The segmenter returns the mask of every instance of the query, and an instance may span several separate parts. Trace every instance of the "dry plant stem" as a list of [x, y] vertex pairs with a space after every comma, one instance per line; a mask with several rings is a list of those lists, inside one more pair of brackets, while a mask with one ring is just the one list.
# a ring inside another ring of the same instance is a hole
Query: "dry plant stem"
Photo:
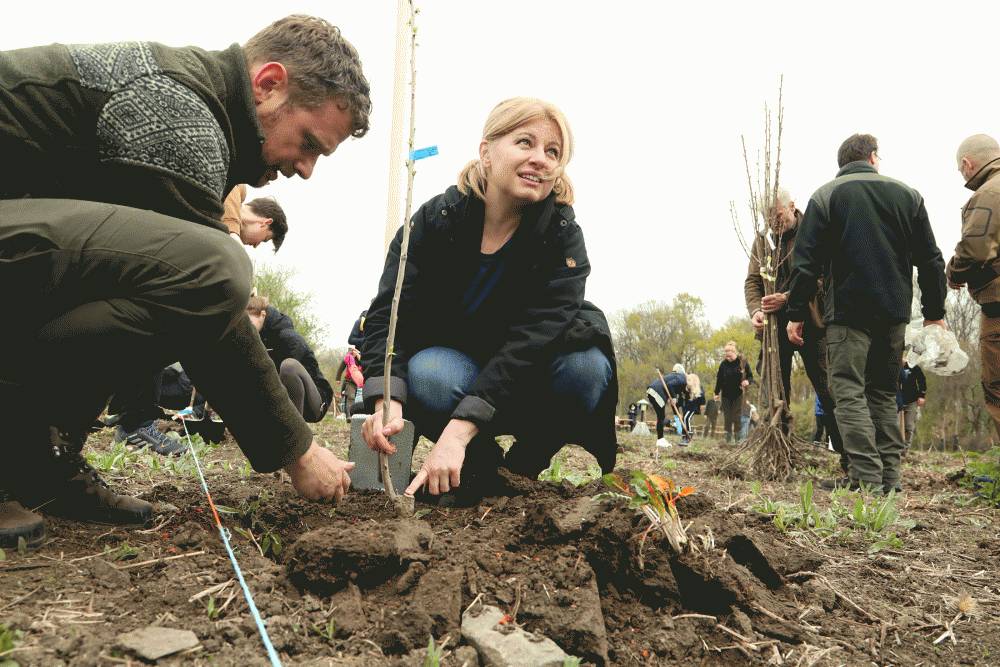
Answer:
[[[791, 476], [798, 450], [794, 437], [784, 433], [783, 425], [790, 417], [781, 377], [779, 350], [780, 338], [785, 333], [778, 330], [776, 314], [767, 312], [762, 338], [761, 387], [767, 399], [766, 405], [762, 405], [761, 426], [755, 429], [745, 444], [735, 452], [728, 464], [744, 469], [748, 467], [753, 475], [770, 480], [784, 480]], [[765, 297], [775, 293], [778, 266], [788, 258], [781, 255], [782, 233], [778, 232], [776, 245], [770, 244], [771, 216], [767, 212], [776, 210], [779, 190], [783, 125], [783, 76], [779, 83], [776, 138], [772, 134], [771, 110], [765, 104], [764, 151], [764, 168], [757, 167], [758, 186], [755, 190], [745, 139], [740, 137], [749, 191], [749, 207], [753, 222], [754, 240], [750, 256], [759, 263]], [[739, 228], [735, 206], [731, 205], [731, 212], [737, 232]], [[738, 234], [742, 244], [746, 247], [746, 241]]]
[[[408, 151], [407, 169], [408, 173], [405, 211], [397, 277], [392, 301], [384, 367], [383, 424], [387, 424], [390, 418], [391, 391], [390, 387], [392, 358], [394, 354], [394, 347], [400, 296], [404, 279], [411, 225], [410, 220], [412, 201], [413, 180], [415, 172], [412, 154], [415, 132], [415, 86], [416, 82], [415, 55], [416, 38], [415, 9], [412, 0], [409, 3], [410, 14], [409, 23], [411, 36], [410, 53], [411, 84], [410, 89], [410, 107]], [[389, 469], [387, 453], [380, 452], [379, 461], [384, 487], [391, 500], [403, 511], [408, 508], [412, 513], [413, 501], [400, 500], [393, 486]]]

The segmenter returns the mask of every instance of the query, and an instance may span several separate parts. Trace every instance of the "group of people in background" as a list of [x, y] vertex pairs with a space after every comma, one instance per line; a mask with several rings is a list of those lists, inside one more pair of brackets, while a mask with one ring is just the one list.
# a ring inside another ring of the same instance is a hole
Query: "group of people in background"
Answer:
[[[797, 352], [815, 393], [816, 440], [838, 452], [843, 476], [823, 483], [828, 488], [866, 488], [882, 494], [901, 489], [900, 458], [913, 439], [918, 411], [926, 401], [926, 380], [921, 369], [904, 363], [904, 332], [910, 318], [915, 267], [924, 325], [948, 328], [944, 320], [946, 290], [967, 287], [982, 309], [980, 331], [983, 388], [986, 406], [1000, 435], [1000, 272], [995, 268], [1000, 242], [1000, 182], [1000, 144], [988, 135], [973, 135], [961, 143], [956, 155], [957, 167], [968, 188], [976, 192], [962, 210], [962, 237], [947, 268], [933, 234], [922, 196], [910, 186], [880, 174], [881, 161], [875, 136], [855, 133], [841, 144], [837, 157], [839, 170], [835, 179], [816, 190], [803, 213], [786, 190], [777, 190], [773, 200], [759, 202], [767, 223], [754, 240], [744, 286], [745, 300], [752, 325], [759, 338], [770, 316], [776, 318], [779, 332], [777, 352], [785, 402], [791, 395], [792, 358]], [[752, 377], [749, 366], [728, 343], [716, 380], [715, 395], [720, 398], [726, 441], [732, 442]], [[677, 394], [682, 405], [687, 385], [676, 371], [665, 382], [653, 381], [647, 393], [657, 411], [658, 443], [662, 441], [663, 397]], [[773, 260], [766, 279], [774, 284], [767, 289], [761, 263], [767, 255]], [[778, 397], [760, 396], [768, 413]], [[714, 433], [714, 421], [710, 419], [705, 432]]]

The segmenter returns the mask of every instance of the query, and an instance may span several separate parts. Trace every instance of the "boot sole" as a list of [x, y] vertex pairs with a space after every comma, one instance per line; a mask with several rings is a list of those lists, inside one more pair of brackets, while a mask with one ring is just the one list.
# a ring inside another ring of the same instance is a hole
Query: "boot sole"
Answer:
[[16, 549], [19, 545], [19, 539], [23, 538], [28, 548], [31, 549], [38, 547], [45, 541], [46, 534], [44, 522], [40, 522], [37, 526], [28, 531], [0, 530], [0, 548], [9, 549]]

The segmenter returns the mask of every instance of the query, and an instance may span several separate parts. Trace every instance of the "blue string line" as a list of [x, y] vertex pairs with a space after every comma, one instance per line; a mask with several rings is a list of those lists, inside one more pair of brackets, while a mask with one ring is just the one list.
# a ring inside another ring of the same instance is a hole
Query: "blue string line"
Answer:
[[[243, 592], [252, 616], [256, 624], [263, 643], [267, 651], [272, 667], [283, 667], [280, 659], [274, 648], [266, 629], [265, 624], [256, 606], [231, 546], [226, 532], [222, 526], [213, 502], [189, 433], [184, 419], [185, 411], [180, 411], [178, 415], [185, 431], [191, 453], [197, 469], [202, 487], [205, 492], [213, 511], [218, 529], [223, 541]], [[186, 409], [190, 415], [190, 408]]]

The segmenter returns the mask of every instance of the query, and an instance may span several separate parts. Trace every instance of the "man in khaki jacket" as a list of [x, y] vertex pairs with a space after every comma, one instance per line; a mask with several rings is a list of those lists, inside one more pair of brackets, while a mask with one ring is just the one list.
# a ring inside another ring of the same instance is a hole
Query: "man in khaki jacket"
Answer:
[[807, 375], [823, 407], [825, 424], [836, 452], [841, 453], [842, 465], [846, 465], [841, 439], [834, 415], [834, 402], [829, 389], [827, 378], [825, 330], [817, 308], [814, 317], [807, 319], [802, 347], [795, 347], [783, 333], [788, 321], [785, 309], [791, 273], [791, 256], [802, 215], [787, 191], [780, 188], [777, 195], [778, 206], [769, 218], [778, 265], [772, 272], [775, 279], [775, 290], [766, 296], [760, 261], [764, 254], [765, 237], [758, 235], [755, 239], [744, 284], [746, 306], [758, 338], [762, 335], [767, 314], [775, 314], [778, 327], [778, 349], [782, 383], [787, 401], [789, 396], [793, 353], [798, 351]]
[[947, 267], [947, 276], [950, 286], [956, 290], [966, 284], [971, 295], [981, 307], [980, 346], [984, 399], [996, 429], [1000, 435], [1000, 288], [998, 252], [1000, 248], [1000, 144], [993, 138], [984, 134], [977, 134], [964, 139], [957, 152], [958, 169], [966, 181], [966, 187], [975, 192], [962, 211], [962, 236]]

